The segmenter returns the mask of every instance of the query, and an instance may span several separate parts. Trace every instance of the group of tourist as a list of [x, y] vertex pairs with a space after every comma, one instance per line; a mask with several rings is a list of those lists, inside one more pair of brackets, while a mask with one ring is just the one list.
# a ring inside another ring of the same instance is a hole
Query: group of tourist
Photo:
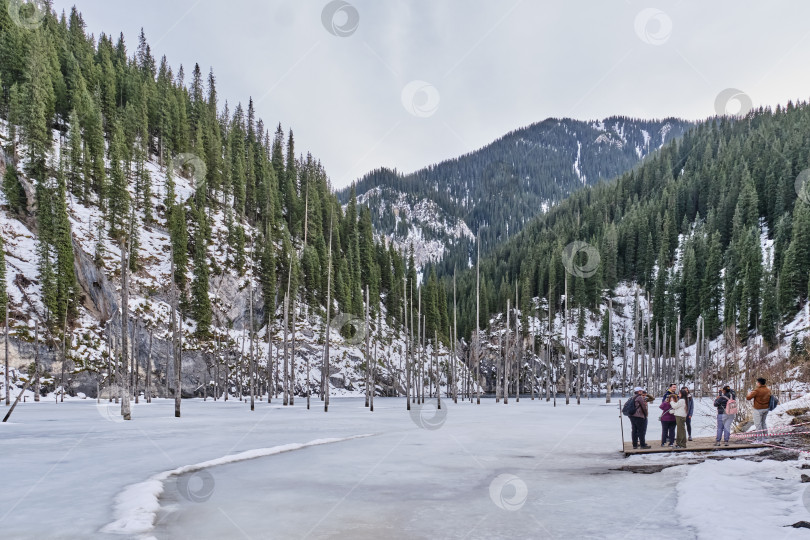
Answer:
[[[694, 400], [689, 388], [685, 386], [678, 390], [675, 383], [669, 385], [659, 406], [662, 412], [659, 419], [662, 425], [661, 446], [676, 449], [683, 449], [687, 447], [687, 441], [692, 441], [692, 427], [691, 422], [694, 412]], [[719, 389], [713, 404], [717, 411], [717, 428], [715, 446], [729, 446], [731, 428], [739, 409], [734, 391], [727, 385]], [[655, 399], [648, 395], [644, 388], [635, 387], [632, 405], [628, 404], [629, 409], [634, 411], [629, 416], [632, 426], [632, 444], [635, 449], [649, 449], [652, 447], [646, 443], [646, 433], [648, 424], [649, 406]], [[746, 395], [746, 399], [753, 401], [754, 442], [765, 443], [767, 434], [766, 418], [773, 405], [770, 389], [766, 385], [766, 380], [760, 377], [756, 381], [756, 387]]]

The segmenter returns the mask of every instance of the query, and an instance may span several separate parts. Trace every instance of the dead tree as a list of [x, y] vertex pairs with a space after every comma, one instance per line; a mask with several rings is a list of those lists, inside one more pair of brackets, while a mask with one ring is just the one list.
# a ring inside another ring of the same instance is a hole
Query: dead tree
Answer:
[[438, 355], [438, 335], [436, 331], [434, 331], [434, 359], [435, 373], [436, 381], [435, 381], [437, 400], [437, 409], [441, 409], [441, 403], [440, 380], [440, 375]]
[[325, 331], [326, 337], [322, 365], [322, 398], [324, 401], [324, 412], [328, 412], [329, 396], [330, 353], [331, 309], [331, 285], [332, 263], [332, 230], [331, 213], [330, 215], [330, 228], [329, 243], [328, 266], [327, 289], [326, 324]]
[[[410, 411], [411, 407], [411, 366], [410, 362], [411, 346], [412, 339], [409, 330], [412, 331], [412, 320], [409, 329], [408, 318], [408, 309], [409, 302], [407, 292], [407, 277], [403, 277], [403, 313], [405, 329], [405, 378], [406, 410]], [[412, 302], [412, 291], [410, 301]], [[411, 320], [412, 318], [412, 307], [411, 309]]]
[[608, 297], [608, 341], [607, 345], [608, 349], [607, 353], [606, 386], [606, 403], [611, 403], [612, 383], [613, 357], [613, 342], [612, 309], [612, 298]]
[[476, 385], [476, 392], [477, 396], [476, 401], [480, 406], [480, 231], [477, 237], [476, 287], [476, 323], [475, 346], [475, 364], [476, 368], [474, 385]]
[[154, 329], [150, 327], [149, 336], [149, 346], [147, 358], [146, 371], [146, 387], [145, 398], [147, 403], [151, 403], [151, 388], [152, 382], [151, 375], [152, 369], [151, 362], [153, 347], [153, 335]]
[[457, 336], [457, 313], [456, 290], [456, 270], [454, 266], [453, 285], [453, 299], [454, 303], [453, 314], [453, 336], [452, 343], [453, 389], [453, 397], [454, 403], [457, 403], [458, 398], [457, 367], [458, 360], [456, 356]]
[[255, 369], [253, 349], [254, 341], [254, 325], [253, 302], [253, 283], [250, 281], [249, 304], [249, 322], [250, 326], [249, 333], [250, 342], [249, 349], [249, 359], [250, 382], [250, 407], [251, 411], [255, 411]]
[[181, 418], [181, 400], [182, 396], [181, 375], [182, 343], [182, 313], [178, 318], [178, 291], [174, 277], [175, 273], [174, 259], [172, 250], [171, 256], [172, 260], [171, 265], [172, 295], [171, 321], [172, 331], [172, 353], [174, 368], [174, 372], [175, 386], [174, 390], [175, 404], [175, 418]]
[[365, 294], [365, 358], [366, 362], [365, 379], [365, 406], [367, 409], [370, 405], [370, 378], [371, 360], [369, 340], [370, 340], [369, 333], [369, 314], [370, 305], [369, 298], [369, 287], [367, 283]]
[[565, 328], [564, 327], [565, 335], [565, 389], [566, 405], [570, 404], [570, 390], [571, 366], [570, 345], [568, 331], [569, 312], [568, 309], [568, 300], [567, 271], [564, 276], [565, 298], [564, 310]]
[[505, 339], [505, 347], [503, 357], [503, 383], [502, 387], [503, 389], [504, 405], [508, 404], [509, 386], [509, 375], [510, 353], [510, 334], [511, 330], [510, 321], [510, 299], [507, 299]]
[[[289, 309], [289, 295], [287, 294], [284, 299], [284, 317], [283, 353], [284, 357], [283, 366], [283, 405], [286, 406], [290, 404], [289, 395], [289, 377], [288, 346], [288, 331]], [[288, 293], [289, 291], [289, 282], [288, 284]]]
[[[10, 406], [10, 384], [9, 361], [9, 337], [8, 314], [8, 299], [5, 306], [5, 330], [4, 337], [5, 347], [4, 354], [5, 358], [4, 361], [4, 367], [5, 403], [6, 406]], [[5, 284], [5, 276], [3, 276], [3, 281]]]
[[[120, 392], [121, 402], [121, 413], [124, 420], [131, 420], [130, 404], [129, 377], [127, 376], [128, 366], [128, 340], [129, 336], [128, 313], [129, 288], [128, 271], [129, 266], [128, 259], [128, 255], [129, 251], [123, 235], [120, 240], [121, 260], [121, 337], [122, 359], [122, 383]], [[64, 376], [61, 384], [63, 384], [62, 392], [64, 396]], [[63, 374], [65, 361], [63, 356]]]

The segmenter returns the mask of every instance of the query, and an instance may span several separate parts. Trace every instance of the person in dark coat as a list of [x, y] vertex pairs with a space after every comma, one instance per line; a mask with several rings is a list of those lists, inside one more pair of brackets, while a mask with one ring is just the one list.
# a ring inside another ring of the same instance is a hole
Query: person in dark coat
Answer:
[[676, 383], [671, 383], [668, 387], [664, 394], [662, 399], [662, 403], [666, 402], [671, 395], [678, 395]]
[[728, 385], [719, 390], [718, 397], [714, 400], [714, 405], [717, 410], [717, 430], [715, 446], [721, 446], [721, 439], [724, 439], [725, 446], [729, 446], [730, 430], [736, 415], [730, 414], [726, 414], [726, 404], [732, 399], [736, 400], [736, 394], [732, 391]]
[[691, 421], [694, 411], [694, 399], [691, 393], [685, 385], [681, 390], [682, 395], [686, 391], [687, 399], [687, 408], [686, 427], [688, 435], [688, 441], [692, 441], [692, 434]]
[[668, 445], [670, 448], [674, 447], [676, 430], [676, 420], [674, 415], [671, 411], [673, 402], [677, 402], [677, 394], [673, 394], [668, 396], [667, 400], [660, 404], [659, 407], [664, 412], [661, 417], [663, 438], [661, 447], [664, 447]]
[[636, 405], [635, 413], [629, 417], [632, 425], [632, 438], [633, 448], [649, 449], [652, 447], [646, 444], [646, 433], [648, 422], [648, 407], [647, 400], [644, 394], [644, 390], [640, 387], [634, 388], [634, 398]]

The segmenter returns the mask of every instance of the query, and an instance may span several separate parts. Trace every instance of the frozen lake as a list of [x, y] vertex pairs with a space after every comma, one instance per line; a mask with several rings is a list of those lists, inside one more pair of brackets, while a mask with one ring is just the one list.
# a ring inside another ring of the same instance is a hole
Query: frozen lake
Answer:
[[[308, 412], [302, 399], [293, 408], [259, 402], [254, 413], [242, 402], [183, 401], [184, 418], [173, 419], [173, 402], [162, 400], [133, 407], [133, 422], [119, 422], [107, 405], [85, 400], [20, 404], [9, 424], [0, 426], [0, 450], [5, 488], [0, 493], [0, 534], [5, 538], [380, 538], [630, 538], [643, 535], [678, 534], [682, 539], [751, 531], [774, 537], [804, 536], [803, 530], [783, 527], [810, 517], [796, 462], [759, 462], [735, 459], [672, 467], [651, 475], [614, 470], [622, 466], [697, 461], [691, 454], [622, 457], [617, 404], [594, 399], [568, 406], [524, 399], [504, 405], [488, 398], [479, 406], [442, 400], [443, 410], [437, 415], [433, 405], [407, 413], [403, 398], [376, 399], [374, 414], [365, 409], [361, 398], [332, 399], [328, 415], [316, 399]], [[647, 435], [653, 445], [661, 434], [656, 414]], [[696, 419], [696, 435], [712, 433], [708, 421]], [[187, 472], [167, 473], [182, 467], [203, 463]], [[218, 459], [242, 453], [238, 458]]]

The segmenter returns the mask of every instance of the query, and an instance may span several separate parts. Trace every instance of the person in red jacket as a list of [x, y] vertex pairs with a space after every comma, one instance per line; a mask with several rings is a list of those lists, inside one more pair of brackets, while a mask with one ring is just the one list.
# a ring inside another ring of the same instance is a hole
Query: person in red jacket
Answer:
[[652, 447], [646, 444], [646, 434], [648, 422], [648, 407], [647, 400], [644, 394], [644, 389], [637, 386], [634, 390], [634, 398], [636, 405], [635, 413], [629, 417], [632, 425], [632, 438], [633, 448], [649, 449]]

